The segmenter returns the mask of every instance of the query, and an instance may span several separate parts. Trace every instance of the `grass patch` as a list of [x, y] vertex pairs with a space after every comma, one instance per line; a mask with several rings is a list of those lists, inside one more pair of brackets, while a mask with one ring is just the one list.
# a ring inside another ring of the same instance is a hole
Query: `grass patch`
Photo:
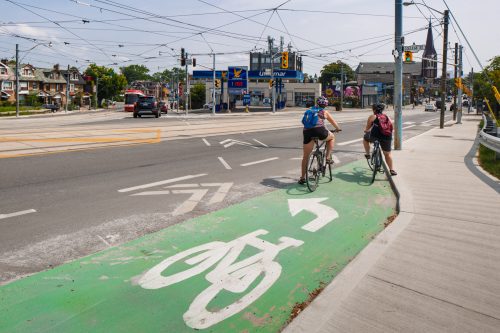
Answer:
[[[14, 106], [0, 106], [0, 113], [16, 111], [16, 107]], [[33, 110], [37, 110], [41, 109], [41, 107], [25, 106], [20, 106], [19, 109], [21, 111]]]
[[500, 179], [500, 160], [496, 160], [494, 151], [488, 148], [481, 145], [479, 147], [479, 163], [483, 169], [498, 179]]

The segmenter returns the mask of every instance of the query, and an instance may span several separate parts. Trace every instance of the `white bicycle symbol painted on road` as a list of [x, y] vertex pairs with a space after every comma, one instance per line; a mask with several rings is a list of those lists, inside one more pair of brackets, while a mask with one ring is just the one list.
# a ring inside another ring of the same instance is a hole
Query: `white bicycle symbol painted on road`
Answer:
[[[183, 317], [187, 325], [196, 329], [204, 329], [216, 324], [241, 311], [263, 295], [279, 278], [282, 268], [280, 264], [274, 261], [279, 252], [289, 247], [298, 247], [302, 245], [303, 241], [287, 237], [279, 237], [280, 244], [274, 244], [256, 237], [258, 236], [268, 234], [267, 230], [260, 229], [226, 243], [218, 241], [212, 242], [197, 246], [172, 256], [166, 259], [146, 272], [139, 280], [139, 285], [146, 289], [159, 289], [185, 280], [202, 273], [214, 265], [218, 264], [204, 277], [212, 284], [194, 299], [189, 308]], [[207, 305], [223, 290], [235, 293], [241, 293], [246, 292], [250, 285], [262, 275], [261, 281], [251, 290], [235, 302], [217, 311], [207, 311]], [[192, 267], [184, 271], [167, 276], [160, 275], [163, 271], [173, 264], [188, 257], [184, 262]], [[247, 245], [262, 251], [236, 263], [238, 257]]]

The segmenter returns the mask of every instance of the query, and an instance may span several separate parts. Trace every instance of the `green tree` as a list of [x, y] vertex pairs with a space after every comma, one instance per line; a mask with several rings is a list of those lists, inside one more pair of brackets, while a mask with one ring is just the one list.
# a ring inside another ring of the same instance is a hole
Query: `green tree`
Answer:
[[119, 67], [122, 74], [126, 77], [128, 83], [131, 83], [138, 80], [150, 80], [151, 78], [149, 74], [148, 74], [150, 70], [146, 67], [147, 66], [134, 64], [132, 65], [127, 66], [123, 67]]
[[323, 88], [328, 85], [332, 84], [332, 81], [341, 81], [341, 73], [343, 69], [344, 74], [345, 82], [351, 81], [355, 79], [355, 74], [351, 67], [347, 64], [340, 61], [329, 64], [324, 66], [320, 73], [319, 81], [322, 83]]
[[500, 56], [497, 56], [490, 60], [490, 64], [486, 66], [483, 72], [477, 73], [474, 74], [474, 98], [482, 100], [482, 99], [487, 98], [489, 101], [492, 108], [496, 109], [498, 114], [498, 102], [497, 102], [493, 92], [491, 83], [497, 87], [497, 89], [500, 89]]
[[113, 69], [103, 66], [99, 66], [95, 64], [92, 64], [85, 70], [84, 74], [93, 78], [92, 83], [92, 88], [94, 88], [98, 78], [98, 94], [99, 100], [106, 99], [113, 99], [117, 97], [124, 90], [127, 85], [127, 79], [123, 74], [119, 74], [115, 73]]
[[190, 91], [191, 95], [191, 99], [192, 107], [193, 109], [202, 108], [204, 103], [205, 103], [206, 91], [205, 84], [201, 83], [197, 83], [192, 87]]

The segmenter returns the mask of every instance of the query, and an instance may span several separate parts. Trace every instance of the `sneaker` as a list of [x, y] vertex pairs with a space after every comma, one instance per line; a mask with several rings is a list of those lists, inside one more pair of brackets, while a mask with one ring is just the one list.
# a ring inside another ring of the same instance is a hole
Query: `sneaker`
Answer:
[[394, 170], [390, 170], [390, 174], [393, 176], [397, 175], [397, 172]]
[[306, 182], [305, 178], [303, 178], [301, 177], [298, 182], [298, 184], [302, 185], [306, 184]]
[[371, 157], [371, 155], [370, 154], [366, 154], [364, 155], [366, 159], [370, 159]]

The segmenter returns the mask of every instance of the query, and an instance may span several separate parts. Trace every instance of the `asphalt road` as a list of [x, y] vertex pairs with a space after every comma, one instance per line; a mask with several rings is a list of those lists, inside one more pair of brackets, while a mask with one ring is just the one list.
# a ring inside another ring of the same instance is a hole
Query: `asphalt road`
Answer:
[[[191, 119], [183, 119], [177, 116], [134, 119], [129, 114], [115, 113], [110, 115], [90, 114], [83, 117], [66, 117], [51, 126], [61, 129], [82, 126], [151, 127], [164, 126], [162, 141], [158, 143], [76, 151], [52, 154], [0, 159], [1, 180], [0, 187], [0, 284], [124, 242], [186, 220], [281, 187], [296, 181], [299, 175], [302, 146], [301, 142], [300, 113], [291, 113], [272, 118], [274, 128], [259, 132], [258, 127], [269, 123], [270, 119], [251, 119], [233, 115], [223, 118], [213, 119], [202, 116]], [[334, 114], [342, 124], [343, 131], [337, 137], [335, 160], [340, 165], [363, 157], [360, 137], [368, 112]], [[415, 110], [404, 115], [403, 141], [439, 125], [439, 114]], [[45, 117], [35, 121], [14, 125], [33, 130], [50, 123]], [[5, 122], [0, 122], [0, 129], [6, 131], [13, 128]], [[214, 131], [217, 122], [224, 124], [223, 130]], [[452, 115], [447, 111], [447, 120]]]

